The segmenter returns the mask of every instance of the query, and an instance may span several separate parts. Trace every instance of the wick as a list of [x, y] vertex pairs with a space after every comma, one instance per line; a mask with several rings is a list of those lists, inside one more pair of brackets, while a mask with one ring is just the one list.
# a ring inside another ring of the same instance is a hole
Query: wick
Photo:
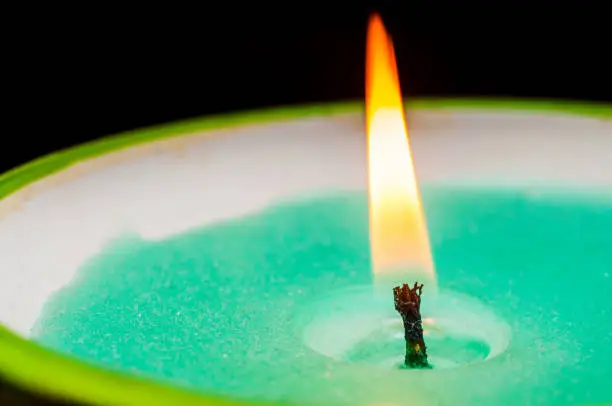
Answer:
[[404, 365], [408, 368], [415, 369], [432, 368], [428, 362], [426, 347], [423, 336], [422, 318], [420, 312], [421, 297], [423, 285], [416, 282], [412, 288], [405, 284], [393, 288], [395, 308], [402, 317], [405, 333], [406, 351]]

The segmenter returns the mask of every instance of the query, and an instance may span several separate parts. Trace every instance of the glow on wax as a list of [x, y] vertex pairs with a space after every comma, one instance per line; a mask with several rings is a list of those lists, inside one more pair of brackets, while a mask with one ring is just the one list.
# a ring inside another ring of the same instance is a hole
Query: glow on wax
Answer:
[[435, 281], [435, 273], [425, 218], [423, 212], [411, 154], [393, 46], [380, 17], [375, 13], [369, 21], [366, 55], [366, 130], [368, 145], [370, 239], [372, 266], [375, 279], [382, 279], [392, 274], [412, 279], [403, 281], [407, 283], [415, 279]]

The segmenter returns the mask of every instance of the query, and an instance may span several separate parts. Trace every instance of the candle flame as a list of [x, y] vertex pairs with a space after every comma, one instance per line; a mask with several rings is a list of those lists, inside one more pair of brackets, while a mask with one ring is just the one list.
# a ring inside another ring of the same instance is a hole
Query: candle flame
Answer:
[[421, 205], [418, 187], [413, 165], [392, 41], [388, 35], [379, 15], [375, 14], [370, 19], [367, 39], [366, 60], [366, 128], [368, 143], [369, 207], [370, 213], [370, 241], [373, 271], [375, 279], [382, 279], [386, 277], [399, 276], [404, 279], [435, 281], [435, 274], [424, 214]]

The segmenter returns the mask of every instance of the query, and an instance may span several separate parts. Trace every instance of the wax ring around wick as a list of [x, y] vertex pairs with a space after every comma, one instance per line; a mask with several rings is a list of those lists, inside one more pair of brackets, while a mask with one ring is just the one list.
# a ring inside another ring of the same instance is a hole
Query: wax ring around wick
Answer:
[[507, 323], [476, 298], [460, 293], [441, 289], [435, 297], [424, 296], [421, 306], [423, 339], [426, 345], [428, 367], [410, 367], [406, 365], [407, 349], [403, 321], [389, 303], [389, 295], [376, 295], [367, 287], [357, 287], [333, 292], [312, 302], [304, 303], [300, 317], [296, 318], [297, 325], [306, 345], [316, 352], [337, 361], [401, 370], [446, 369], [459, 367], [477, 362], [485, 362], [503, 353], [511, 341], [511, 330]]

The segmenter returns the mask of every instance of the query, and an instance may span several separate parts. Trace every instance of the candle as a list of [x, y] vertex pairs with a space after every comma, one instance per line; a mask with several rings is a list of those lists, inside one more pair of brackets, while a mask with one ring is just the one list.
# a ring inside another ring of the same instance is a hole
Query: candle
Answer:
[[[134, 404], [187, 404], [203, 399], [221, 400], [354, 404], [472, 405], [581, 404], [612, 401], [611, 309], [612, 201], [609, 194], [612, 108], [507, 102], [445, 100], [424, 102], [408, 110], [410, 144], [420, 186], [412, 221], [428, 225], [417, 234], [397, 233], [398, 239], [413, 237], [426, 250], [409, 257], [387, 245], [371, 250], [372, 195], [368, 195], [367, 155], [361, 115], [356, 105], [290, 110], [191, 122], [119, 137], [53, 155], [0, 178], [0, 270], [10, 273], [0, 288], [0, 321], [9, 328], [0, 334], [0, 373], [25, 386], [78, 399], [98, 399], [114, 404], [129, 400]], [[402, 321], [394, 309], [391, 289], [372, 289], [388, 269], [396, 271], [417, 257], [415, 272], [392, 272], [392, 282], [422, 280], [424, 337], [432, 370], [403, 370], [404, 344]]]
[[[128, 237], [113, 242], [80, 270], [77, 279], [52, 298], [32, 334], [43, 344], [93, 363], [206, 392], [247, 399], [321, 401], [333, 403], [386, 401], [400, 403], [408, 392], [422, 404], [469, 404], [479, 401], [521, 404], [537, 398], [545, 404], [561, 404], [568, 399], [583, 402], [609, 399], [609, 326], [609, 251], [597, 248], [610, 242], [606, 231], [612, 223], [611, 207], [593, 202], [560, 202], [553, 199], [529, 197], [526, 193], [425, 188], [423, 194], [430, 221], [441, 286], [452, 291], [434, 315], [425, 310], [424, 317], [446, 317], [451, 331], [426, 335], [431, 361], [445, 369], [429, 371], [403, 371], [396, 368], [403, 358], [402, 332], [388, 298], [368, 296], [369, 270], [365, 195], [357, 193], [307, 200], [270, 208], [258, 214], [157, 241]], [[589, 291], [578, 290], [575, 268], [589, 269], [579, 278]]]

